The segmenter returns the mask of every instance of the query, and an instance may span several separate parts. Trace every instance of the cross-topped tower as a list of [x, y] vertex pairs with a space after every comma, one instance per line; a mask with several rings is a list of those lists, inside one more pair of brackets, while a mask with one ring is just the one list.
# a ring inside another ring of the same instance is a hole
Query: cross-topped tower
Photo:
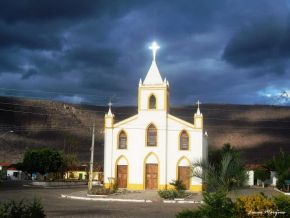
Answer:
[[159, 48], [160, 48], [156, 42], [155, 41], [151, 43], [153, 44], [148, 48], [152, 50], [153, 54], [153, 61], [155, 61], [156, 53]]
[[198, 100], [196, 104], [197, 104], [198, 108], [197, 109], [197, 115], [198, 115], [202, 114], [200, 112], [200, 106], [201, 102]]
[[160, 48], [158, 44], [154, 41], [149, 48], [150, 49], [151, 49], [153, 54], [153, 58], [151, 66], [145, 78], [143, 85], [163, 85], [163, 81], [159, 71], [155, 60], [156, 56], [156, 53], [159, 48]]

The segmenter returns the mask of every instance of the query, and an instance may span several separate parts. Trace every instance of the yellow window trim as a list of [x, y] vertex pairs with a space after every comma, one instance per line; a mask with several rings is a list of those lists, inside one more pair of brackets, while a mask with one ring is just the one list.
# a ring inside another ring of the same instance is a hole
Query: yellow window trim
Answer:
[[[122, 129], [118, 132], [117, 137], [117, 150], [127, 150], [128, 148], [128, 136], [127, 132], [123, 129]], [[119, 139], [120, 135], [123, 131], [124, 132], [126, 136], [126, 148], [120, 148], [119, 143]]]
[[[147, 109], [151, 111], [159, 110], [158, 109], [158, 103], [156, 95], [153, 93], [152, 93], [148, 95], [147, 102]], [[150, 108], [150, 98], [153, 96], [155, 99], [155, 108]]]
[[[158, 140], [159, 131], [156, 125], [152, 122], [148, 125], [147, 126], [145, 130], [145, 147], [153, 148], [158, 147], [158, 143], [159, 145]], [[156, 134], [156, 146], [147, 146], [148, 138], [148, 129], [152, 124], [156, 129], [157, 133]]]
[[[142, 110], [143, 111], [146, 109], [141, 109], [141, 90], [159, 90], [164, 90], [164, 109], [162, 110], [169, 111], [169, 88], [166, 84], [166, 86], [149, 86], [151, 87], [145, 86], [139, 86], [138, 89], [138, 112]], [[157, 97], [156, 100], [156, 109], [158, 108], [157, 101]], [[147, 104], [147, 109], [149, 108]]]
[[[179, 134], [178, 139], [178, 150], [181, 151], [190, 151], [191, 149], [191, 138], [189, 133], [186, 129], [182, 129]], [[186, 133], [188, 136], [188, 149], [181, 149], [181, 146], [180, 141], [182, 132], [186, 132]]]

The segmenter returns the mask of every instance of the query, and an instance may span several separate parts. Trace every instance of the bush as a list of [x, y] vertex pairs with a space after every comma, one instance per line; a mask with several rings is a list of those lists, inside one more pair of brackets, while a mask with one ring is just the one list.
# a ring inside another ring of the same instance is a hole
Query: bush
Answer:
[[228, 218], [235, 217], [235, 213], [234, 204], [230, 198], [226, 197], [226, 193], [224, 192], [216, 192], [210, 193], [204, 192], [203, 195], [204, 200], [204, 204], [200, 206], [199, 210], [203, 216], [201, 217], [209, 217]]
[[180, 212], [176, 214], [176, 218], [200, 218], [205, 217], [200, 210], [193, 210], [185, 209]]
[[34, 199], [33, 202], [24, 204], [24, 200], [18, 201], [20, 202], [12, 201], [14, 200], [5, 203], [1, 203], [0, 206], [0, 217], [3, 218], [15, 218], [13, 217], [22, 218], [41, 218], [45, 217], [45, 214], [43, 208], [39, 200]]
[[114, 193], [111, 189], [106, 189], [102, 187], [101, 188], [97, 187], [96, 189], [95, 187], [91, 189], [88, 193], [88, 194], [95, 195], [108, 195]]
[[204, 204], [200, 206], [197, 210], [192, 210], [192, 211], [187, 209], [180, 212], [176, 214], [176, 217], [183, 218], [188, 217], [196, 218], [194, 217], [205, 218], [210, 218], [214, 217], [221, 218], [232, 218], [236, 217], [235, 214], [235, 209], [234, 204], [231, 200], [231, 199], [226, 197], [226, 193], [222, 192], [215, 192], [211, 193], [205, 192], [203, 194], [204, 200]]
[[275, 199], [273, 199], [275, 204], [278, 208], [278, 210], [282, 212], [286, 212], [289, 217], [290, 215], [290, 197], [284, 195], [280, 195], [276, 197], [273, 198]]
[[[243, 196], [238, 198], [235, 205], [237, 214], [238, 214], [238, 217], [271, 217], [269, 213], [270, 211], [276, 212], [278, 208], [277, 207], [272, 200], [273, 199], [268, 198], [263, 194], [255, 194], [257, 195], [247, 196]], [[263, 213], [261, 214], [253, 214], [256, 212]]]
[[180, 198], [184, 198], [188, 196], [190, 194], [185, 192], [185, 191], [169, 190], [159, 190], [158, 193], [161, 198], [168, 199]]
[[179, 191], [186, 190], [186, 188], [184, 184], [183, 185], [182, 181], [178, 180], [171, 180], [173, 181], [169, 184], [173, 186], [174, 186], [175, 190]]
[[262, 182], [263, 188], [264, 186], [264, 182], [268, 179], [270, 179], [270, 171], [264, 168], [258, 168], [260, 169], [256, 169], [254, 172], [254, 174], [255, 178], [261, 180]]

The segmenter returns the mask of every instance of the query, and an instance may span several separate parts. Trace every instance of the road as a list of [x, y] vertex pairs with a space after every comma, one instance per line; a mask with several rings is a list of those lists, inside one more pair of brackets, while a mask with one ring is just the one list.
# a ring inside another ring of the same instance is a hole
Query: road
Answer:
[[100, 217], [104, 218], [111, 217], [158, 217], [174, 217], [177, 212], [185, 208], [190, 208], [197, 207], [197, 205], [187, 204], [165, 204], [161, 202], [145, 203], [100, 202], [94, 202], [79, 200], [64, 199], [60, 197], [63, 194], [69, 194], [76, 191], [85, 189], [87, 187], [79, 188], [44, 188], [26, 187], [19, 183], [11, 183], [9, 184], [0, 184], [0, 201], [15, 200], [27, 199], [31, 200], [35, 197], [41, 200], [43, 206], [46, 214], [49, 217]]

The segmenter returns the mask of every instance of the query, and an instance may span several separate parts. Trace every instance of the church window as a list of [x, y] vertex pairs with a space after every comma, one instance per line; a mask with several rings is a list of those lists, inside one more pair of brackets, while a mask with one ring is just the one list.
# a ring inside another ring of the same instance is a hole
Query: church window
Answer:
[[184, 130], [183, 130], [180, 135], [180, 150], [188, 150], [189, 148], [189, 137], [188, 133]]
[[147, 132], [147, 146], [157, 146], [157, 128], [152, 124], [148, 127]]
[[127, 136], [125, 132], [123, 131], [121, 131], [119, 135], [118, 144], [118, 148], [121, 149], [126, 149], [127, 147]]
[[149, 99], [149, 109], [156, 109], [156, 97], [153, 95], [151, 95]]

